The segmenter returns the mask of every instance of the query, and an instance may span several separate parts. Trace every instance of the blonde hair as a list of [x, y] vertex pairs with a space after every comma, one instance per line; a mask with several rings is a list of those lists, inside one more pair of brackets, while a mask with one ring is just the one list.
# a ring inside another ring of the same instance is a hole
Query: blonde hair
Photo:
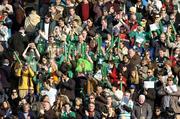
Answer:
[[[138, 71], [135, 69], [131, 71], [131, 75], [130, 76], [131, 83], [138, 84], [139, 84], [139, 78]], [[132, 73], [133, 72], [135, 72], [135, 76], [133, 78]]]

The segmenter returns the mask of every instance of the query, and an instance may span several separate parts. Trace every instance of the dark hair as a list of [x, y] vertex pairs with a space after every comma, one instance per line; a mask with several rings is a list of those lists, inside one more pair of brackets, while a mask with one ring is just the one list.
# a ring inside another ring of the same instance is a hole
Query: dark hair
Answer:
[[65, 21], [65, 18], [61, 17], [60, 16], [59, 20]]
[[51, 18], [51, 13], [49, 12], [45, 15], [45, 19], [46, 17]]

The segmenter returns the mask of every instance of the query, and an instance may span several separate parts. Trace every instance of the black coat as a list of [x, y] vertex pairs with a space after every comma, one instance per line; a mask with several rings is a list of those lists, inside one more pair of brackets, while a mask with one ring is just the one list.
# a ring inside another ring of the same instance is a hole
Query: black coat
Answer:
[[28, 37], [27, 36], [23, 36], [22, 33], [18, 32], [14, 34], [8, 41], [8, 42], [10, 49], [12, 49], [16, 51], [20, 54], [22, 54], [24, 51], [28, 43]]
[[10, 69], [7, 67], [0, 67], [0, 83], [4, 85], [1, 86], [4, 88], [10, 88], [11, 87], [10, 80], [9, 82], [10, 78], [9, 80], [10, 76]]
[[47, 111], [45, 111], [45, 113], [43, 117], [45, 118], [43, 119], [58, 119], [58, 117], [56, 115], [55, 111], [51, 109]]
[[61, 94], [66, 95], [72, 102], [75, 98], [75, 81], [72, 79], [70, 79], [66, 82], [61, 82], [60, 85], [60, 90]]

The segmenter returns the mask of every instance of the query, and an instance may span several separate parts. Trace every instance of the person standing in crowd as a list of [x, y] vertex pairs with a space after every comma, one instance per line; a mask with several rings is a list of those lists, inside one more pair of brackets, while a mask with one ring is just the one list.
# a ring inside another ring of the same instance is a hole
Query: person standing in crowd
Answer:
[[172, 108], [177, 115], [176, 114], [176, 118], [179, 118], [179, 114], [178, 113], [180, 112], [179, 99], [180, 94], [179, 92], [180, 88], [175, 85], [174, 86], [173, 79], [172, 77], [168, 77], [167, 80], [167, 84], [162, 86], [158, 91], [158, 95], [159, 95], [163, 96], [161, 102], [162, 109], [166, 110], [164, 109], [168, 108]]
[[28, 118], [33, 119], [34, 117], [34, 116], [31, 110], [30, 109], [30, 105], [28, 103], [24, 103], [26, 104], [23, 104], [23, 110], [18, 113], [18, 119], [23, 119], [26, 118], [24, 119]]
[[11, 87], [10, 79], [11, 81], [10, 77], [11, 79], [10, 75], [11, 77], [11, 67], [9, 65], [9, 60], [8, 59], [4, 59], [2, 65], [0, 67], [0, 72], [1, 76], [0, 79], [1, 84], [3, 84], [3, 85], [4, 90], [8, 95]]
[[8, 101], [4, 101], [1, 106], [0, 111], [0, 115], [4, 118], [11, 118], [12, 116], [12, 111], [11, 106]]
[[[43, 86], [44, 84], [44, 90], [41, 91], [41, 94], [42, 96], [47, 95], [49, 99], [49, 103], [50, 103], [52, 107], [54, 103], [56, 98], [57, 93], [57, 89], [56, 89], [52, 87], [50, 82], [51, 78], [52, 77], [48, 77], [45, 81], [44, 79]], [[49, 79], [50, 79], [49, 81], [48, 79]]]
[[19, 85], [18, 83], [19, 95], [22, 99], [23, 98], [27, 95], [30, 89], [34, 89], [34, 86], [32, 78], [33, 78], [35, 74], [34, 73], [34, 72], [30, 66], [29, 67], [28, 63], [24, 63], [26, 64], [21, 64], [21, 66], [17, 69], [16, 74], [19, 78]]
[[47, 40], [48, 40], [48, 37], [53, 34], [54, 29], [56, 25], [56, 23], [51, 17], [50, 13], [48, 14], [46, 14], [44, 20], [42, 20], [38, 23], [40, 24], [37, 24], [37, 31], [40, 32], [38, 31], [44, 32], [44, 37], [43, 38]]
[[57, 116], [54, 110], [51, 109], [51, 105], [49, 101], [44, 101], [42, 102], [43, 108], [44, 109], [40, 110], [40, 117], [39, 118], [53, 119], [57, 119]]
[[12, 35], [12, 37], [10, 37], [9, 41], [8, 39], [8, 44], [11, 50], [13, 50], [19, 53], [20, 54], [22, 54], [24, 51], [29, 42], [28, 39], [28, 38], [23, 27], [20, 27], [17, 32]]
[[84, 118], [87, 119], [94, 118], [101, 119], [101, 114], [97, 111], [95, 109], [95, 104], [93, 103], [89, 103], [88, 106], [88, 110], [85, 110], [85, 114]]
[[74, 102], [75, 98], [75, 83], [74, 79], [70, 79], [67, 75], [67, 72], [64, 72], [62, 76], [61, 82], [59, 86], [59, 91], [60, 89], [61, 94], [68, 96], [68, 97], [70, 100], [70, 101]]
[[133, 108], [132, 117], [135, 119], [151, 119], [152, 117], [152, 111], [151, 106], [147, 103], [145, 101], [145, 95], [140, 95], [139, 98], [138, 102], [136, 102]]
[[64, 105], [62, 109], [62, 111], [60, 117], [61, 118], [66, 119], [64, 118], [76, 119], [76, 113], [71, 110], [71, 104], [68, 103], [64, 104]]
[[9, 46], [7, 46], [8, 36], [8, 27], [4, 25], [3, 24], [3, 20], [4, 20], [3, 16], [0, 16], [0, 41], [4, 49], [5, 49]]
[[18, 106], [21, 99], [20, 98], [16, 89], [13, 89], [11, 92], [10, 97], [8, 99], [10, 106], [11, 104], [12, 113], [13, 115], [17, 115], [18, 113]]

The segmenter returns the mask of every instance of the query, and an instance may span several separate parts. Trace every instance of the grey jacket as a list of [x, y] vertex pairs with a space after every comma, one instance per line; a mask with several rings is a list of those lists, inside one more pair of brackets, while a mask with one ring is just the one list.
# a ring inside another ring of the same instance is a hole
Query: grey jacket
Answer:
[[152, 110], [150, 104], [146, 103], [146, 102], [142, 105], [141, 105], [137, 102], [136, 102], [133, 108], [132, 117], [134, 119], [151, 119], [152, 117]]

